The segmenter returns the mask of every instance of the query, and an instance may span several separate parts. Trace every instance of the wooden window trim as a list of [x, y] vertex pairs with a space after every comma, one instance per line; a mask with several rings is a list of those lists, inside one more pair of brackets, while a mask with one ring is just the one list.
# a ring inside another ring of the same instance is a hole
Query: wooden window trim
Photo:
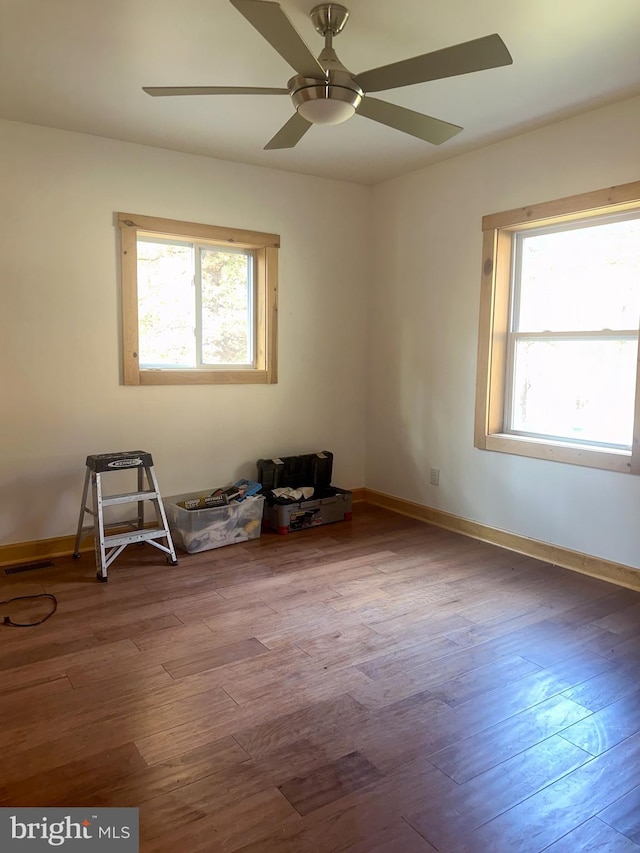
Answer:
[[593, 446], [519, 436], [504, 433], [504, 403], [511, 265], [514, 234], [531, 228], [570, 222], [590, 217], [640, 209], [640, 181], [485, 216], [482, 221], [483, 247], [479, 323], [474, 442], [476, 448], [568, 463], [625, 473], [640, 474], [640, 346], [636, 376], [635, 414], [632, 447], [630, 452]]
[[[118, 223], [121, 239], [123, 350], [123, 385], [244, 384], [277, 384], [277, 312], [279, 235], [118, 212]], [[253, 250], [256, 262], [256, 369], [208, 369], [186, 370], [139, 368], [138, 352], [137, 234], [169, 237]]]

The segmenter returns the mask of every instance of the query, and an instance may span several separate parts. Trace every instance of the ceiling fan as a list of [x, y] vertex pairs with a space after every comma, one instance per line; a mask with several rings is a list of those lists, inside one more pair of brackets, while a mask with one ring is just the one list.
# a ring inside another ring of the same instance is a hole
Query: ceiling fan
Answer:
[[342, 31], [349, 16], [348, 8], [335, 3], [323, 3], [311, 9], [310, 16], [315, 28], [325, 39], [325, 47], [316, 59], [278, 3], [267, 0], [229, 0], [232, 4], [288, 63], [298, 73], [288, 81], [287, 88], [208, 86], [186, 87], [142, 87], [151, 96], [216, 95], [289, 95], [297, 112], [264, 147], [268, 150], [294, 147], [313, 124], [338, 124], [358, 114], [436, 145], [443, 143], [463, 129], [458, 126], [370, 96], [369, 92], [376, 92], [511, 64], [513, 60], [500, 35], [494, 34], [353, 75], [338, 59], [332, 44], [334, 37]]

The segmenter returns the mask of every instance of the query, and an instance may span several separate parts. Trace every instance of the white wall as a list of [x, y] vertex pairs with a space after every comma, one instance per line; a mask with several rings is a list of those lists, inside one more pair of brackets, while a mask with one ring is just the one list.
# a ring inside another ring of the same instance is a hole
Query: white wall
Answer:
[[[374, 190], [374, 275], [370, 313], [367, 467], [366, 486], [492, 526], [640, 568], [640, 477], [482, 451], [472, 448], [481, 250], [481, 219], [483, 215], [640, 179], [640, 98], [636, 98], [549, 126], [377, 186]], [[429, 485], [429, 468], [440, 468], [440, 487]]]
[[[366, 187], [196, 157], [104, 139], [9, 122], [0, 122], [0, 289], [0, 545], [75, 533], [86, 454], [139, 448], [151, 451], [164, 494], [201, 489], [256, 475], [255, 461], [261, 457], [327, 449], [335, 452], [334, 483], [348, 488], [364, 484], [365, 318], [362, 308], [368, 278], [368, 221], [371, 190]], [[117, 210], [277, 233], [281, 235], [279, 298], [279, 384], [271, 386], [125, 387], [120, 384], [119, 269], [115, 220]]]

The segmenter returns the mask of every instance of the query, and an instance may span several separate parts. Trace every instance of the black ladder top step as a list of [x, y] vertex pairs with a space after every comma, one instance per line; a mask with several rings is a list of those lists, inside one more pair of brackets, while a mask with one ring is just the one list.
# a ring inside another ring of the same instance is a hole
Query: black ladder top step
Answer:
[[87, 468], [95, 473], [101, 473], [121, 470], [123, 469], [143, 467], [145, 468], [153, 466], [152, 454], [139, 450], [129, 451], [91, 455], [87, 456], [86, 463]]

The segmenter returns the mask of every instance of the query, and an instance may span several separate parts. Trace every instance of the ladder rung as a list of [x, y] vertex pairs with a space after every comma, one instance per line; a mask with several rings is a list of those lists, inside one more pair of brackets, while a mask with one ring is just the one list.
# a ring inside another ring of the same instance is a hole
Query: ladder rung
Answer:
[[[103, 524], [103, 530], [106, 531], [111, 529], [128, 528], [131, 530], [138, 530], [138, 519], [129, 519], [127, 520], [122, 520], [106, 523]], [[85, 538], [90, 535], [94, 535], [95, 528], [93, 525], [87, 526], [81, 528], [81, 536]]]
[[140, 531], [109, 535], [104, 537], [104, 541], [105, 547], [111, 547], [123, 544], [128, 544], [147, 541], [168, 536], [168, 530], [161, 528], [153, 528]]
[[138, 502], [144, 500], [152, 500], [158, 498], [158, 492], [151, 490], [144, 490], [136, 492], [114, 495], [102, 498], [102, 502], [103, 506], [107, 506], [132, 502]]
[[[110, 522], [103, 525], [103, 530], [115, 529], [120, 528], [127, 527], [133, 529], [138, 529], [138, 519], [129, 519], [127, 520], [122, 520]], [[92, 533], [94, 528], [91, 528]]]

